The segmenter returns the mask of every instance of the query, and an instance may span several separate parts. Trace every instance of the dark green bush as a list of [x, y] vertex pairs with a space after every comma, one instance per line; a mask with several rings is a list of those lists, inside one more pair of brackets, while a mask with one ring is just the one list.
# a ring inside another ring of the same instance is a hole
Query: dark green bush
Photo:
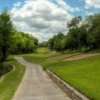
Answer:
[[0, 63], [0, 77], [5, 74], [11, 71], [13, 68], [12, 66], [8, 64]]

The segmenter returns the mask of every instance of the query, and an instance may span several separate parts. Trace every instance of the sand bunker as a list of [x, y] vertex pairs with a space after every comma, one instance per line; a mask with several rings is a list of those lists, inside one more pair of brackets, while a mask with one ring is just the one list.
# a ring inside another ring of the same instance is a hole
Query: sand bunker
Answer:
[[77, 55], [63, 59], [62, 61], [74, 60], [84, 58], [96, 55], [100, 54], [100, 53], [93, 53], [89, 54], [85, 54]]

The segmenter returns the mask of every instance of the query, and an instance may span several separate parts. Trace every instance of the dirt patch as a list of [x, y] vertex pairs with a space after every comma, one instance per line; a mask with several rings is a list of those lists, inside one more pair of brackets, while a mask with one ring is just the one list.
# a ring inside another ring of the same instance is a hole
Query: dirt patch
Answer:
[[100, 53], [93, 53], [89, 54], [83, 54], [70, 57], [63, 59], [62, 61], [74, 60], [84, 58], [96, 55], [100, 54]]
[[66, 56], [71, 54], [64, 54], [62, 55], [56, 56], [48, 58], [45, 60], [49, 60], [61, 57]]

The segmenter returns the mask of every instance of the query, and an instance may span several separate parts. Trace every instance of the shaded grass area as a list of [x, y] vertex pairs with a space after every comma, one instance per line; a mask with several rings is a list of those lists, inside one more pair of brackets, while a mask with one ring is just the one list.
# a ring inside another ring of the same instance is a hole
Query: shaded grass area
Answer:
[[73, 86], [86, 95], [93, 100], [100, 100], [100, 55], [98, 55], [90, 57], [77, 60], [69, 61], [62, 62], [58, 62], [54, 64], [49, 66], [48, 69], [50, 69], [52, 71], [64, 80]]
[[0, 65], [0, 77], [9, 72], [12, 71], [13, 67], [8, 64], [2, 63]]
[[15, 66], [15, 70], [14, 71], [10, 73], [5, 76], [2, 82], [0, 82], [0, 100], [11, 100], [11, 99], [16, 91], [21, 81], [25, 71], [26, 67], [23, 65], [22, 65], [15, 60], [14, 57], [15, 56], [11, 56], [7, 59], [11, 60], [6, 62], [6, 63], [11, 64]]
[[88, 52], [90, 53], [93, 53], [100, 52], [100, 48], [95, 49]]

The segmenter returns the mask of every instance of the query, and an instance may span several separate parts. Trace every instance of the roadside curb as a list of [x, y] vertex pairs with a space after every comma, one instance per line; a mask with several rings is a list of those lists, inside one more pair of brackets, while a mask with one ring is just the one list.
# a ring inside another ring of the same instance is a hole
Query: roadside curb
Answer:
[[14, 66], [10, 64], [9, 65], [13, 67], [13, 68], [14, 69], [9, 72], [5, 74], [0, 78], [0, 82], [4, 79], [5, 75], [6, 75], [14, 71], [15, 70], [15, 66]]
[[42, 71], [44, 71], [43, 68], [40, 64], [38, 64], [41, 68]]
[[63, 80], [56, 75], [51, 71], [48, 69], [45, 70], [46, 72], [49, 76], [61, 89], [73, 100], [90, 100], [90, 99], [86, 97], [86, 96], [81, 93], [76, 89]]

